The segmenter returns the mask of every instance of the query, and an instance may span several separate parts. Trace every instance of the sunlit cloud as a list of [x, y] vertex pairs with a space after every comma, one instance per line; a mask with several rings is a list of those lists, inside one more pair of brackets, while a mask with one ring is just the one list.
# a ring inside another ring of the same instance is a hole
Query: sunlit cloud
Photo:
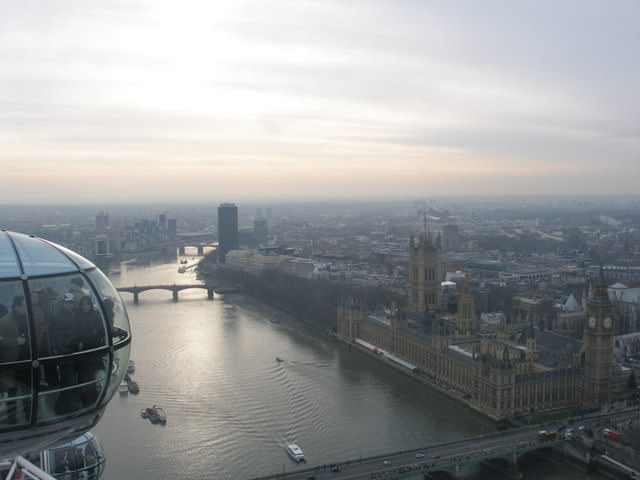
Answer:
[[11, 1], [0, 4], [0, 167], [11, 184], [0, 193], [2, 203], [45, 201], [156, 201], [159, 195], [175, 200], [257, 197], [396, 196], [514, 193], [635, 193], [638, 175], [640, 63], [633, 54], [640, 29], [640, 6], [632, 2], [607, 5], [595, 2], [468, 3], [295, 1], [175, 2], [155, 1], [86, 3], [58, 0], [32, 7], [28, 2]]

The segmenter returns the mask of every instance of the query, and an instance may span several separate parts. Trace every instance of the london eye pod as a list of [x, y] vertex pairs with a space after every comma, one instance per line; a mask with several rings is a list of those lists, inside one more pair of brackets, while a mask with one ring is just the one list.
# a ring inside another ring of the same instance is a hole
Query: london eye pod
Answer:
[[106, 461], [104, 449], [98, 440], [91, 432], [87, 432], [75, 439], [50, 449], [37, 452], [29, 452], [24, 455], [8, 460], [0, 461], [0, 478], [25, 478], [55, 480], [72, 480], [76, 479], [93, 480], [98, 480], [104, 472]]
[[130, 327], [126, 310], [115, 288], [103, 273], [91, 262], [70, 250], [46, 240], [0, 229], [0, 459], [30, 451], [45, 450], [78, 437], [96, 425], [125, 375], [130, 353]]

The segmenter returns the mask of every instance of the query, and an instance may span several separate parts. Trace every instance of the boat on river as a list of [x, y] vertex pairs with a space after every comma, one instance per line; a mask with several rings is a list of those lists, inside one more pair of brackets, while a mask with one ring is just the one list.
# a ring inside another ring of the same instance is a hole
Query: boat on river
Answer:
[[275, 359], [278, 363], [282, 363], [284, 360], [278, 357], [275, 357]]
[[163, 408], [156, 404], [151, 407], [145, 408], [141, 410], [141, 414], [142, 418], [148, 418], [151, 422], [155, 424], [159, 423], [162, 424], [166, 424], [166, 414]]
[[304, 454], [301, 448], [296, 444], [292, 443], [286, 445], [285, 449], [291, 458], [298, 463], [305, 462], [306, 464], [306, 460]]
[[129, 391], [127, 382], [123, 380], [120, 384], [118, 388], [119, 394], [122, 395], [128, 395]]
[[129, 392], [133, 394], [138, 394], [140, 391], [138, 384], [133, 380], [129, 379], [128, 381], [127, 379], [127, 384]]

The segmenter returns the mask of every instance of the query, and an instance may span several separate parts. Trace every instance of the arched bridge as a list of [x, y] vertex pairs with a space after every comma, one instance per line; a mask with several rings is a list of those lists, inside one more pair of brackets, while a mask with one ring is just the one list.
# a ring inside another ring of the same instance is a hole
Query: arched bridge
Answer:
[[209, 300], [213, 300], [215, 287], [202, 284], [174, 284], [168, 285], [163, 285], [130, 286], [116, 288], [120, 292], [127, 292], [133, 294], [134, 305], [139, 303], [139, 294], [145, 291], [152, 290], [167, 290], [172, 292], [173, 300], [178, 302], [178, 292], [188, 289], [203, 289], [207, 291], [207, 297]]
[[[293, 467], [293, 471], [286, 472], [284, 464], [282, 473], [257, 478], [253, 480], [391, 480], [396, 479], [419, 480], [445, 474], [449, 478], [463, 478], [475, 472], [482, 465], [501, 472], [512, 478], [521, 478], [518, 469], [518, 460], [521, 456], [540, 449], [561, 449], [567, 446], [578, 437], [569, 437], [564, 430], [569, 429], [579, 435], [608, 421], [621, 424], [638, 418], [638, 410], [634, 408], [602, 415], [596, 414], [569, 418], [541, 425], [534, 425], [445, 443], [428, 445], [419, 448], [370, 457], [320, 465], [303, 469]], [[540, 439], [540, 430], [552, 431], [556, 432], [551, 439]], [[590, 463], [589, 452], [580, 461]], [[313, 462], [312, 456], [308, 455], [308, 461]]]

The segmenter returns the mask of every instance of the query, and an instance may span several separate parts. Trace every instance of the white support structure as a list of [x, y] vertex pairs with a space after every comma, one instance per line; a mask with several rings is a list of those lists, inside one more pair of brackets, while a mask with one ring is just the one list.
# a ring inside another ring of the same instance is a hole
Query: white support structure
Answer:
[[36, 480], [55, 480], [55, 478], [23, 457], [21, 456], [17, 456], [9, 460], [4, 460], [0, 462], [0, 469], [4, 469], [8, 468], [9, 470], [6, 476], [3, 476], [2, 480], [13, 480], [19, 478], [21, 479], [26, 478]]

